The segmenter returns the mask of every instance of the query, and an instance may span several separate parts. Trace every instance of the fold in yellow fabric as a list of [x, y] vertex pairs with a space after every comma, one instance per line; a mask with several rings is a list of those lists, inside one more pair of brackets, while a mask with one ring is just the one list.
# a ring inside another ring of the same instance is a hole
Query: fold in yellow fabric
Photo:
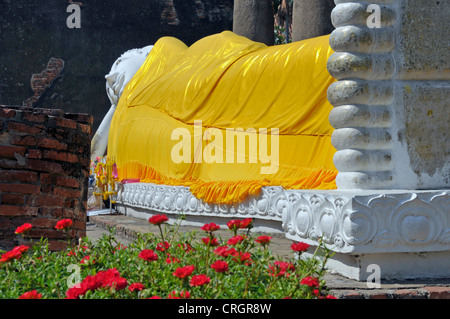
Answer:
[[117, 162], [119, 179], [138, 179], [142, 182], [172, 185], [188, 186], [193, 195], [209, 203], [231, 204], [240, 202], [253, 195], [258, 195], [262, 186], [282, 186], [288, 189], [335, 189], [336, 169], [333, 164], [334, 149], [330, 140], [333, 129], [327, 118], [332, 107], [327, 100], [327, 89], [334, 80], [327, 71], [326, 64], [329, 56], [333, 53], [328, 43], [329, 35], [283, 45], [267, 46], [228, 31], [202, 38], [189, 47], [174, 37], [164, 37], [158, 40], [142, 66], [125, 88], [111, 122], [108, 143], [108, 156]]

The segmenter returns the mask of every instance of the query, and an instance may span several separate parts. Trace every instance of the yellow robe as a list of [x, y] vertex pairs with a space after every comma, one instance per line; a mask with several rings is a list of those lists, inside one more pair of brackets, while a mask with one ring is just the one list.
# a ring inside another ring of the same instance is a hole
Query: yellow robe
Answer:
[[[261, 187], [271, 185], [282, 186], [288, 189], [336, 189], [335, 180], [337, 171], [333, 163], [334, 149], [330, 141], [333, 129], [329, 123], [328, 116], [332, 107], [327, 100], [327, 89], [334, 80], [327, 71], [326, 64], [329, 56], [333, 53], [328, 43], [329, 35], [283, 45], [268, 46], [237, 35], [229, 31], [224, 32], [203, 38], [189, 47], [173, 37], [164, 37], [157, 41], [145, 62], [125, 88], [112, 120], [108, 142], [108, 157], [116, 161], [120, 180], [135, 179], [148, 183], [188, 186], [194, 195], [210, 203], [237, 203], [252, 195], [258, 194]], [[225, 141], [231, 141], [232, 135], [238, 128], [250, 131], [245, 149], [239, 148], [237, 138], [234, 145], [227, 146]], [[270, 166], [268, 160], [272, 145], [278, 145], [272, 149], [278, 154], [277, 167], [270, 173], [262, 173], [264, 168]], [[179, 131], [191, 134], [188, 139], [174, 133]], [[260, 139], [267, 138], [267, 152], [261, 148], [263, 144]], [[184, 161], [174, 159], [174, 154], [184, 155]], [[257, 144], [251, 144], [251, 136], [257, 137]], [[244, 161], [238, 159], [238, 154], [245, 155]], [[180, 151], [180, 146], [190, 145], [190, 149], [184, 148]]]

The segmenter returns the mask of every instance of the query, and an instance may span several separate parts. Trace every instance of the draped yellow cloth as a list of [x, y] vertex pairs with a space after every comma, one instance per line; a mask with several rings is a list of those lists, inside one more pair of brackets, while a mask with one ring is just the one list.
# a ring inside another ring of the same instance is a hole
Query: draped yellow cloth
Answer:
[[333, 163], [334, 149], [330, 141], [332, 129], [327, 117], [332, 107], [327, 100], [327, 89], [334, 80], [326, 70], [327, 59], [333, 53], [328, 43], [329, 35], [283, 45], [269, 46], [255, 42], [227, 31], [201, 39], [189, 47], [173, 37], [164, 37], [157, 41], [144, 63], [125, 88], [112, 120], [108, 142], [108, 156], [117, 162], [119, 179], [138, 179], [142, 182], [172, 185], [188, 186], [194, 195], [210, 203], [236, 203], [258, 193], [263, 186], [275, 185], [291, 189], [335, 189], [336, 168]]

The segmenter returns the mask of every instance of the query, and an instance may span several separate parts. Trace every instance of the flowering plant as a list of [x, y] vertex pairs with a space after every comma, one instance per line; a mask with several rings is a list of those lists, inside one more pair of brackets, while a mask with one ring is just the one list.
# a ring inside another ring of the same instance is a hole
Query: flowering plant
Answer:
[[[264, 235], [254, 237], [249, 231], [252, 226], [252, 219], [233, 220], [228, 223], [227, 239], [222, 239], [219, 233], [220, 225], [209, 223], [200, 228], [202, 232], [178, 233], [179, 222], [169, 226], [167, 215], [156, 215], [149, 219], [150, 227], [158, 227], [160, 232], [139, 234], [136, 239], [126, 247], [119, 243], [114, 234], [115, 229], [110, 227], [110, 235], [105, 235], [94, 243], [83, 237], [77, 245], [68, 246], [66, 250], [56, 251], [49, 251], [47, 240], [34, 241], [30, 246], [18, 246], [9, 251], [4, 252], [0, 251], [0, 298], [85, 299], [105, 298], [110, 299], [137, 298], [166, 299], [219, 299], [300, 298], [305, 299], [334, 298], [328, 294], [323, 278], [326, 262], [331, 253], [322, 245], [316, 248], [312, 258], [305, 258], [301, 255], [309, 246], [302, 243], [295, 243], [290, 247], [293, 257], [280, 258], [272, 254], [270, 247], [272, 237]], [[56, 228], [66, 230], [72, 224], [69, 219], [58, 222]], [[17, 233], [26, 235], [26, 230], [33, 226], [29, 225], [19, 228]]]

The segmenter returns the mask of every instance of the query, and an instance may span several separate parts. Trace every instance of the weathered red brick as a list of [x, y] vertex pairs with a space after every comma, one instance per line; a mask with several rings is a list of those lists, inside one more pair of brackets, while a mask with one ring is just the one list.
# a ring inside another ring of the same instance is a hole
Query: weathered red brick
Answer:
[[78, 162], [78, 156], [65, 152], [49, 151], [45, 150], [43, 154], [43, 157], [47, 159], [52, 159], [54, 160], [67, 162], [74, 163]]
[[0, 171], [0, 182], [18, 182], [33, 183], [37, 182], [37, 173], [28, 171], [8, 170], [4, 170], [6, 171]]
[[55, 118], [56, 125], [60, 127], [63, 127], [72, 129], [76, 129], [77, 127], [77, 122], [69, 119], [58, 117], [60, 118]]
[[48, 138], [42, 138], [37, 141], [37, 145], [40, 147], [53, 149], [62, 150], [66, 150], [67, 148], [67, 144], [64, 143], [54, 139]]
[[50, 240], [48, 242], [48, 249], [51, 251], [65, 250], [67, 247], [67, 242], [64, 241]]
[[30, 122], [41, 123], [46, 122], [46, 121], [48, 117], [47, 115], [41, 113], [37, 113], [25, 112], [24, 114], [23, 112], [22, 119], [23, 119]]
[[56, 176], [54, 182], [55, 185], [65, 187], [75, 188], [79, 188], [80, 185], [76, 178], [61, 176]]
[[54, 218], [61, 218], [63, 215], [63, 208], [59, 207], [55, 208], [47, 207], [42, 207], [41, 210], [41, 216], [46, 216]]
[[42, 152], [38, 149], [29, 149], [26, 154], [26, 158], [37, 159], [41, 159], [42, 157]]
[[93, 116], [88, 114], [82, 113], [66, 113], [66, 118], [71, 119], [79, 123], [87, 124], [92, 125], [93, 123]]
[[33, 227], [48, 228], [53, 228], [56, 223], [56, 219], [49, 218], [43, 217], [37, 217], [32, 220], [32, 223]]
[[25, 203], [25, 198], [23, 194], [17, 194], [3, 193], [1, 196], [1, 204], [21, 205], [24, 205]]
[[25, 215], [30, 216], [36, 216], [38, 212], [38, 208], [36, 207], [21, 206], [5, 205], [0, 205], [0, 216], [21, 216]]
[[54, 194], [55, 195], [63, 197], [76, 198], [80, 198], [81, 196], [81, 192], [82, 191], [78, 190], [63, 188], [55, 187], [53, 192]]
[[61, 197], [53, 195], [42, 194], [35, 199], [35, 203], [39, 206], [46, 207], [60, 207], [64, 206], [64, 203], [65, 199]]
[[400, 290], [396, 290], [393, 294], [393, 298], [396, 299], [419, 299], [423, 297], [416, 290], [404, 289], [398, 289]]
[[24, 156], [26, 149], [25, 147], [19, 146], [12, 146], [0, 145], [0, 157], [9, 158], [15, 158], [16, 155], [14, 154], [20, 154], [18, 155]]
[[92, 127], [91, 125], [81, 124], [80, 123], [78, 125], [79, 129], [82, 133], [89, 134], [89, 136], [92, 132]]
[[0, 107], [0, 117], [5, 118], [10, 118], [14, 117], [16, 113], [15, 110], [2, 107]]
[[28, 136], [12, 135], [11, 140], [11, 144], [15, 145], [28, 146], [34, 146], [37, 144], [36, 139], [36, 138], [32, 136]]
[[0, 191], [3, 192], [15, 193], [28, 194], [36, 194], [40, 193], [40, 185], [24, 184], [10, 184], [0, 183]]
[[431, 299], [450, 299], [450, 287], [441, 287], [438, 286], [434, 287], [424, 287], [423, 289], [427, 291], [429, 296], [428, 298]]
[[38, 127], [18, 122], [9, 122], [8, 125], [8, 130], [13, 131], [20, 133], [33, 134], [38, 134], [42, 132], [42, 129]]
[[47, 173], [40, 173], [40, 181], [41, 185], [47, 185], [52, 184], [52, 175]]
[[65, 171], [64, 170], [61, 164], [52, 162], [35, 159], [27, 159], [26, 166], [26, 168], [33, 170], [46, 172], [55, 173], [62, 173]]

